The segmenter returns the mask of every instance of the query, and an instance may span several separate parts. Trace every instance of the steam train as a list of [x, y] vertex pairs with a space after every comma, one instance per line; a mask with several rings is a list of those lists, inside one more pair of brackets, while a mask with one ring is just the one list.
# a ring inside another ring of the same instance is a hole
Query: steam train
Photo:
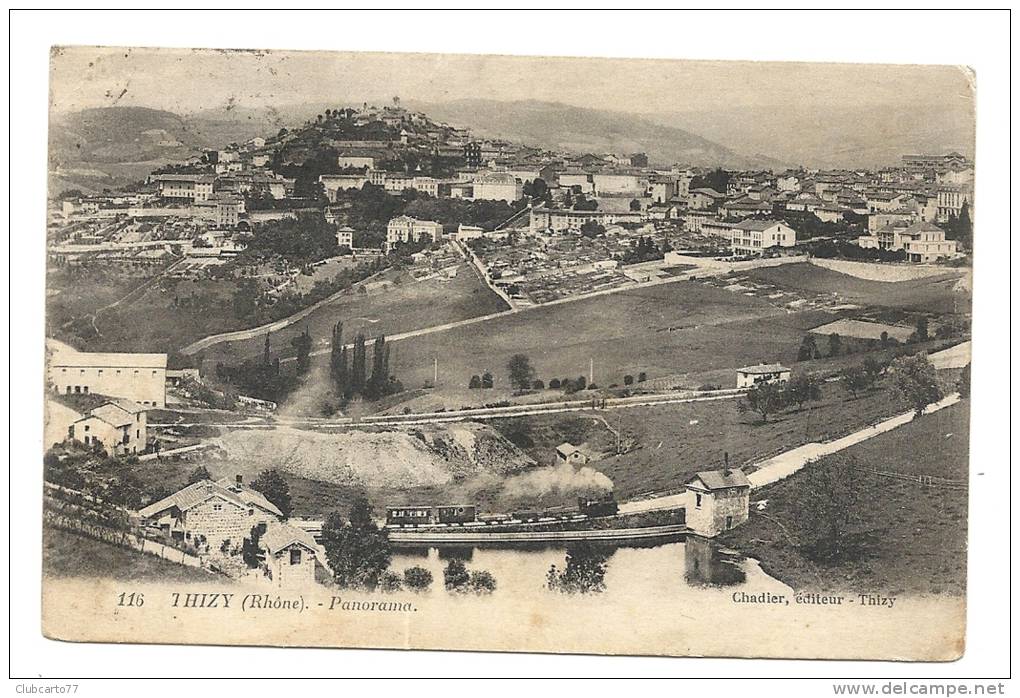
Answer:
[[397, 528], [428, 526], [462, 526], [467, 524], [486, 525], [566, 521], [613, 516], [618, 513], [618, 505], [611, 493], [597, 498], [579, 497], [577, 508], [559, 508], [539, 510], [521, 510], [506, 514], [479, 514], [475, 505], [415, 506], [386, 507], [386, 527]]

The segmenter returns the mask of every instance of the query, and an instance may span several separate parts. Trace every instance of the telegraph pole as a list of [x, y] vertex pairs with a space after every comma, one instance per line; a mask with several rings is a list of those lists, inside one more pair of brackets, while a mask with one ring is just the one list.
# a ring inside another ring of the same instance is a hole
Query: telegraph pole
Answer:
[[589, 375], [589, 379], [588, 383], [590, 384], [594, 383], [594, 372], [593, 356], [590, 360]]
[[438, 358], [434, 356], [434, 374], [433, 387], [436, 387], [438, 383]]

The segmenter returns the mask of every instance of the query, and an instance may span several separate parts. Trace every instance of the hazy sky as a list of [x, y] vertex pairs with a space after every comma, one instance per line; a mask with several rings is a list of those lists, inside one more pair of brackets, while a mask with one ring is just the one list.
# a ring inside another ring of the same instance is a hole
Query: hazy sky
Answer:
[[932, 103], [953, 99], [970, 99], [967, 75], [955, 67], [635, 60], [450, 55], [271, 51], [267, 52], [166, 49], [128, 49], [73, 47], [53, 50], [51, 62], [51, 106], [58, 112], [98, 106], [145, 106], [186, 113], [235, 105], [254, 108], [305, 103], [383, 101], [397, 94], [403, 99], [434, 102], [468, 98], [553, 101], [579, 106], [639, 113], [714, 110], [795, 102], [802, 105], [890, 105], [906, 101]]

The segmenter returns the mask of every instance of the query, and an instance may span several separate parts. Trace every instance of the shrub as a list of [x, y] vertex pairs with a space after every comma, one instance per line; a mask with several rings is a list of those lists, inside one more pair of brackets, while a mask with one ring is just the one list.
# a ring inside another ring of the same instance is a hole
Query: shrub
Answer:
[[450, 561], [444, 569], [444, 586], [449, 591], [461, 592], [466, 590], [470, 582], [470, 576], [463, 561], [455, 559]]
[[625, 375], [624, 378], [624, 385], [629, 386], [633, 384], [634, 382], [634, 377], [631, 375]]
[[415, 566], [404, 570], [403, 577], [403, 583], [406, 588], [412, 591], [419, 592], [426, 591], [431, 586], [433, 579], [433, 575], [429, 570], [419, 566]]
[[385, 593], [394, 593], [400, 591], [402, 588], [402, 580], [401, 576], [394, 572], [390, 571], [386, 571], [381, 574], [379, 578], [379, 590]]
[[483, 570], [471, 572], [469, 578], [469, 585], [470, 591], [476, 594], [483, 595], [491, 594], [496, 588], [496, 580], [490, 572]]

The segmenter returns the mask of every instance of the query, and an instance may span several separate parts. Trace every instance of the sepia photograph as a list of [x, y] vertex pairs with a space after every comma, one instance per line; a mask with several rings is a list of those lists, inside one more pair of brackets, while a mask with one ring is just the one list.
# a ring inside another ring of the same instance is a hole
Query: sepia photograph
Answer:
[[649, 656], [954, 662], [967, 652], [969, 518], [971, 489], [971, 368], [975, 256], [992, 255], [976, 190], [978, 71], [965, 64], [768, 61], [359, 50], [112, 45], [52, 42], [48, 49], [45, 233], [45, 336], [23, 338], [44, 360], [41, 466], [40, 489], [41, 559], [20, 561], [41, 568], [41, 633], [48, 641]]

